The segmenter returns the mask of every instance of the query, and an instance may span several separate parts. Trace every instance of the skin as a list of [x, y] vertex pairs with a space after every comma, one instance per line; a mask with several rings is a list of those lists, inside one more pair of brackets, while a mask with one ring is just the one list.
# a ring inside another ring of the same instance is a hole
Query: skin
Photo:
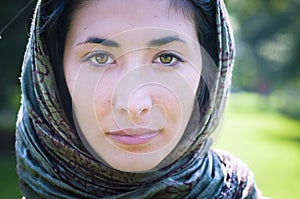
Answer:
[[194, 23], [180, 12], [176, 11], [169, 7], [169, 1], [147, 0], [143, 1], [135, 0], [94, 0], [86, 2], [74, 13], [69, 31], [66, 39], [64, 55], [64, 71], [67, 85], [73, 101], [73, 108], [79, 133], [88, 150], [109, 165], [118, 170], [134, 172], [145, 171], [155, 168], [176, 146], [183, 134], [192, 112], [195, 95], [201, 77], [201, 54]]

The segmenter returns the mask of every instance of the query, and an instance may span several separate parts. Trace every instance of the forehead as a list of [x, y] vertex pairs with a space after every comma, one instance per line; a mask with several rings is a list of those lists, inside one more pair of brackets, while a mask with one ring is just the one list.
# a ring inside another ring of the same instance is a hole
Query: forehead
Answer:
[[[75, 43], [83, 40], [91, 36], [98, 36], [104, 38], [108, 38], [126, 31], [136, 29], [150, 28], [156, 32], [162, 28], [165, 35], [166, 30], [174, 31], [193, 39], [197, 39], [197, 36], [194, 23], [192, 20], [186, 17], [179, 11], [171, 7], [169, 0], [123, 0], [91, 0], [89, 1], [85, 1], [73, 14], [72, 20], [69, 32], [69, 36], [73, 37]], [[150, 35], [147, 35], [146, 39]]]

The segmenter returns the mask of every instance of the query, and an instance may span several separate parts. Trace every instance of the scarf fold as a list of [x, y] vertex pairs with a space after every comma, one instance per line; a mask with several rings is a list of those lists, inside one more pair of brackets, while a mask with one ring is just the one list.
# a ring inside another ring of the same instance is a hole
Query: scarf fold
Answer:
[[31, 33], [24, 58], [21, 81], [22, 97], [22, 104], [19, 111], [17, 124], [16, 141], [17, 170], [19, 177], [20, 188], [26, 198], [32, 199], [37, 198], [131, 198], [240, 198], [256, 198], [256, 191], [252, 173], [234, 158], [221, 152], [207, 151], [211, 144], [210, 135], [215, 129], [224, 108], [227, 95], [230, 87], [234, 53], [234, 43], [226, 10], [222, 0], [218, 0], [216, 21], [218, 33], [219, 61], [214, 84], [211, 91], [210, 105], [205, 114], [205, 121], [195, 136], [192, 143], [185, 148], [185, 153], [172, 164], [158, 170], [141, 173], [132, 173], [119, 171], [105, 165], [93, 157], [85, 148], [76, 132], [68, 122], [60, 103], [58, 91], [56, 87], [54, 74], [46, 48], [46, 45], [39, 33], [41, 25], [41, 1], [38, 1], [31, 27]]

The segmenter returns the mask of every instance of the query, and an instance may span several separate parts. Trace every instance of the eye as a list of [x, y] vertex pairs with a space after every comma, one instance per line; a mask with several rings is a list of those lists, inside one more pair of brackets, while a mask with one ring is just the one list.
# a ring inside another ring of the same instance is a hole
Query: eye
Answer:
[[174, 66], [180, 62], [183, 62], [183, 60], [178, 56], [172, 53], [163, 53], [159, 55], [158, 55], [154, 61], [154, 63], [166, 65], [164, 66]]
[[109, 53], [105, 52], [93, 52], [89, 54], [84, 58], [84, 59], [85, 62], [89, 62], [93, 65], [99, 67], [108, 65], [116, 63], [115, 62], [115, 61]]

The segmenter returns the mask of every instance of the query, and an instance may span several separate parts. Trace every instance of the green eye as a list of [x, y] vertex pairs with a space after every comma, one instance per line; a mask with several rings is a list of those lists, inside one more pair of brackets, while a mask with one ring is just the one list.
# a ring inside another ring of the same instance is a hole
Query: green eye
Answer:
[[172, 55], [168, 54], [164, 54], [164, 55], [159, 56], [160, 62], [164, 64], [170, 64], [174, 58]]
[[115, 62], [115, 61], [109, 53], [103, 52], [95, 52], [91, 53], [83, 60], [88, 62], [92, 65], [98, 67], [106, 66], [107, 65], [114, 64]]
[[109, 59], [109, 56], [103, 53], [95, 55], [95, 57], [94, 57], [96, 62], [99, 64], [106, 64]]
[[162, 64], [164, 66], [169, 66], [169, 67], [177, 65], [179, 62], [183, 62], [183, 60], [178, 56], [172, 53], [164, 53], [157, 56], [157, 57], [154, 61], [154, 63], [158, 64]]

